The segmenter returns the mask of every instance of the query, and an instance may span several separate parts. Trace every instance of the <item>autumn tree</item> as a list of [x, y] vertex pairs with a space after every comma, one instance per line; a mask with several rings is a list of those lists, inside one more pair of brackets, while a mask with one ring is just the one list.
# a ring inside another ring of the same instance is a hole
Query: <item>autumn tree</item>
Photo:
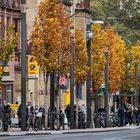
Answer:
[[[33, 30], [31, 34], [32, 46], [32, 54], [34, 55], [42, 69], [46, 74], [47, 78], [51, 72], [55, 71], [58, 77], [58, 79], [61, 74], [67, 74], [69, 70], [70, 66], [70, 46], [70, 30], [71, 22], [69, 17], [66, 13], [63, 5], [57, 2], [57, 0], [42, 0], [40, 3], [34, 23], [33, 28]], [[62, 103], [62, 97], [61, 99], [62, 94], [60, 93], [59, 86], [58, 88], [54, 90], [60, 95], [59, 98], [59, 105], [56, 107], [60, 107]]]
[[33, 47], [32, 51], [38, 62], [42, 68], [45, 72], [50, 73], [53, 69], [61, 71], [68, 69], [63, 67], [67, 67], [69, 63], [69, 56], [70, 44], [70, 22], [68, 18], [67, 20], [67, 16], [65, 13], [63, 5], [59, 4], [56, 0], [43, 0], [45, 1], [41, 1], [41, 2], [38, 9], [37, 15], [34, 22], [33, 29], [31, 36]]
[[115, 31], [114, 28], [109, 25], [103, 30], [101, 29], [101, 25], [99, 24], [95, 24], [92, 28], [94, 34], [91, 45], [91, 75], [93, 83], [93, 88], [95, 92], [97, 92], [101, 85], [104, 84], [105, 78], [104, 80], [105, 74], [104, 76], [105, 66], [105, 53], [104, 55], [105, 47], [109, 48], [108, 49], [108, 51], [109, 57], [108, 55], [109, 61], [109, 85], [110, 93], [115, 92], [113, 91], [120, 90], [121, 88], [121, 83], [123, 79], [125, 74], [126, 64], [126, 59], [127, 51], [125, 47], [125, 43], [121, 38]]
[[125, 59], [128, 54], [127, 50], [125, 46], [125, 43], [119, 35], [115, 32], [114, 28], [109, 25], [105, 28], [105, 30], [104, 34], [105, 40], [106, 40], [104, 46], [105, 44], [108, 48], [108, 52], [109, 56], [108, 55], [109, 61], [109, 85], [110, 93], [112, 93], [114, 91], [121, 89], [121, 83], [124, 77], [126, 68], [126, 61]]
[[91, 73], [91, 77], [93, 82], [93, 89], [96, 93], [98, 89], [104, 82], [104, 67], [105, 63], [104, 50], [104, 46], [105, 42], [104, 37], [104, 32], [101, 28], [101, 24], [95, 24], [92, 26], [93, 38], [91, 42], [91, 65], [90, 69]]
[[14, 50], [17, 46], [18, 33], [17, 32], [14, 36], [13, 34], [13, 30], [14, 26], [12, 25], [10, 25], [7, 30], [4, 37], [1, 39], [0, 44], [0, 61], [4, 60], [8, 61], [12, 59], [14, 55], [15, 51]]
[[[132, 83], [131, 81], [131, 87], [135, 87], [135, 73], [136, 75], [135, 70], [135, 63], [138, 62], [138, 72], [139, 74], [140, 72], [140, 41], [136, 41], [138, 42], [133, 46], [132, 45], [131, 53], [132, 57], [130, 58], [132, 58], [131, 63], [131, 79]], [[138, 82], [140, 80], [140, 76], [138, 73], [138, 79], [139, 79]], [[138, 83], [139, 88], [140, 87], [140, 83]]]
[[77, 27], [75, 30], [74, 41], [74, 53], [75, 51], [74, 56], [74, 71], [75, 79], [75, 83], [79, 83], [77, 82], [81, 83], [86, 81], [87, 69], [88, 69], [87, 64], [87, 53], [86, 42], [83, 31], [81, 31], [83, 30]]
[[0, 85], [2, 84], [2, 80], [3, 68], [3, 64], [2, 66], [3, 61], [6, 62], [10, 61], [14, 57], [15, 51], [16, 46], [17, 48], [17, 42], [19, 34], [17, 33], [13, 34], [13, 32], [14, 26], [12, 25], [10, 25], [6, 31], [4, 36], [0, 41], [0, 60], [1, 64], [0, 73]]

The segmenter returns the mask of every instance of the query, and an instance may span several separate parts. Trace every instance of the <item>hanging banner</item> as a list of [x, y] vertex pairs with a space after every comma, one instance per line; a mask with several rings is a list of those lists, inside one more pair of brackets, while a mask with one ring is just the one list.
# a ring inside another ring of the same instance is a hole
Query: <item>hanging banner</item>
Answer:
[[39, 78], [39, 68], [38, 63], [35, 58], [34, 56], [30, 55], [28, 55], [28, 78]]
[[2, 66], [0, 66], [0, 74], [2, 74]]
[[65, 106], [70, 104], [70, 91], [68, 89], [64, 94], [64, 107], [67, 107]]
[[60, 89], [66, 89], [67, 87], [67, 80], [65, 75], [64, 74], [60, 76], [59, 81], [59, 85]]

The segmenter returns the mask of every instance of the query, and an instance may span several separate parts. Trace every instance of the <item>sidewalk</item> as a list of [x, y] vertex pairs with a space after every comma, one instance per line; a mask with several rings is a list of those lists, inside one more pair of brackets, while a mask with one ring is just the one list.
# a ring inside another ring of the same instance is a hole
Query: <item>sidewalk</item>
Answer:
[[132, 125], [131, 126], [117, 127], [101, 128], [97, 128], [85, 129], [81, 129], [65, 130], [50, 130], [36, 131], [30, 130], [32, 131], [20, 131], [20, 129], [19, 128], [15, 128], [15, 130], [11, 130], [14, 128], [10, 128], [12, 129], [8, 132], [0, 132], [0, 136], [13, 136], [28, 135], [43, 135], [58, 134], [64, 134], [79, 133], [91, 133], [100, 132], [115, 131], [125, 130], [136, 129], [140, 129], [140, 126], [136, 126]]

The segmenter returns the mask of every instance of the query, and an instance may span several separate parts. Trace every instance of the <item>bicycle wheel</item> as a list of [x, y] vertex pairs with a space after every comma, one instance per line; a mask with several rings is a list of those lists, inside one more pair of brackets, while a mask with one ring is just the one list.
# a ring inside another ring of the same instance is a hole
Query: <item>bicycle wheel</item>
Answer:
[[30, 117], [28, 117], [26, 129], [28, 131], [30, 129], [32, 121]]
[[59, 130], [60, 128], [60, 121], [57, 117], [54, 122], [54, 128], [55, 130]]
[[1, 119], [0, 120], [0, 131], [2, 131], [3, 127], [3, 123]]

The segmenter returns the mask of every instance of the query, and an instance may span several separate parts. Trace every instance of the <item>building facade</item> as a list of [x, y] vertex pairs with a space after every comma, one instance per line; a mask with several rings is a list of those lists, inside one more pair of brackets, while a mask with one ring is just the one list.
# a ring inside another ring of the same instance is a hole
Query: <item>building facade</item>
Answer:
[[[20, 54], [21, 50], [20, 39], [18, 40], [18, 44], [15, 50], [15, 57], [12, 61], [8, 62], [5, 62], [5, 60], [2, 60], [1, 65], [3, 68], [2, 85], [1, 93], [0, 96], [4, 98], [8, 103], [13, 103], [18, 100], [18, 96], [20, 99], [20, 95], [21, 85], [22, 84], [18, 83], [17, 84], [18, 78], [21, 79], [20, 72], [21, 65]], [[21, 18], [20, 1], [21, 0], [0, 0], [0, 22], [1, 20], [0, 29], [0, 38], [2, 39], [4, 36], [9, 25], [13, 24], [15, 25], [14, 30], [14, 32], [20, 32]], [[16, 85], [18, 84], [19, 86]], [[17, 95], [16, 93], [17, 91]]]
[[[11, 103], [15, 103], [16, 101], [21, 102], [21, 39], [19, 39], [17, 47], [15, 50], [15, 58], [7, 64], [5, 68], [5, 72], [3, 74], [2, 82], [3, 86], [2, 89], [0, 96], [5, 98], [7, 102]], [[21, 17], [20, 0], [0, 0], [0, 22], [1, 20], [0, 29], [0, 39], [3, 36], [8, 26], [13, 23], [15, 25], [14, 32], [20, 32], [21, 30]], [[27, 93], [26, 98], [27, 96], [27, 101], [31, 100], [34, 106], [36, 104], [41, 105], [45, 104], [46, 94], [45, 81], [45, 77], [41, 70], [39, 70], [39, 76], [34, 78], [32, 78], [28, 77], [28, 72], [27, 75]], [[73, 0], [59, 0], [59, 2], [63, 3], [65, 7], [66, 12], [70, 15], [71, 14], [72, 4], [76, 4], [75, 5], [75, 11], [76, 15], [75, 16], [75, 25], [81, 28], [85, 31], [85, 28], [90, 16], [90, 0], [75, 0], [74, 3], [73, 2]], [[26, 13], [27, 13], [26, 19], [27, 23], [27, 44], [31, 45], [30, 42], [30, 36], [35, 17], [38, 7], [39, 4], [41, 0], [30, 0], [26, 1], [27, 5], [27, 9]], [[83, 85], [82, 90], [83, 92], [81, 100], [85, 100], [85, 88]], [[48, 94], [49, 92], [49, 85], [48, 87]], [[48, 97], [46, 98], [49, 98], [49, 94]]]

